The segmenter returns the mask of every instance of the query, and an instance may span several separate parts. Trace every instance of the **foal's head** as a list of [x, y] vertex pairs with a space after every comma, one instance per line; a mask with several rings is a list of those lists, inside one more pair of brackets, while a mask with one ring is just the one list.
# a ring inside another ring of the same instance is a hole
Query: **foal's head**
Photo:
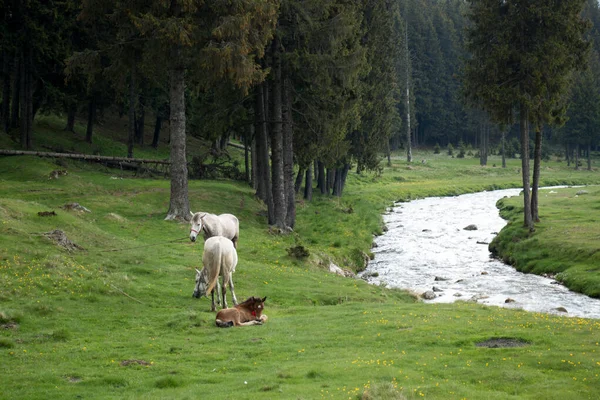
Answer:
[[208, 284], [206, 275], [197, 269], [196, 268], [195, 288], [193, 293], [193, 297], [195, 298], [199, 298], [203, 296], [207, 296], [207, 288]]
[[266, 300], [267, 297], [262, 298], [258, 297], [250, 297], [248, 299], [239, 305], [249, 310], [253, 315], [258, 315], [259, 317], [264, 308], [264, 304]]
[[201, 212], [193, 213], [190, 211], [192, 213], [192, 217], [190, 221], [191, 224], [190, 239], [193, 242], [195, 242], [198, 235], [203, 228], [203, 223], [202, 218], [207, 214], [203, 212]]

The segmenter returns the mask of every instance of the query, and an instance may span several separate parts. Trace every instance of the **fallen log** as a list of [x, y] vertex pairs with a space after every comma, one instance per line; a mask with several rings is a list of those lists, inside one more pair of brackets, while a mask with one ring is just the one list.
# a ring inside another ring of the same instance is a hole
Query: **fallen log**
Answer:
[[21, 155], [30, 155], [42, 157], [65, 158], [77, 159], [102, 162], [103, 161], [107, 161], [127, 163], [146, 163], [168, 165], [172, 163], [168, 160], [143, 159], [135, 158], [117, 157], [70, 153], [44, 152], [36, 151], [14, 150], [6, 150], [0, 149], [0, 155], [6, 155], [10, 156]]

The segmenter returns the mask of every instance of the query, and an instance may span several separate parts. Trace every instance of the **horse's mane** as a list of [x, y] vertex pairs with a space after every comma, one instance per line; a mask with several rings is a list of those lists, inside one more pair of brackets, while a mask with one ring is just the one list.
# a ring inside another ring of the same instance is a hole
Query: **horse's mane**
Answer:
[[251, 303], [257, 302], [261, 302], [263, 301], [259, 298], [254, 297], [250, 297], [238, 305], [242, 306], [246, 306]]

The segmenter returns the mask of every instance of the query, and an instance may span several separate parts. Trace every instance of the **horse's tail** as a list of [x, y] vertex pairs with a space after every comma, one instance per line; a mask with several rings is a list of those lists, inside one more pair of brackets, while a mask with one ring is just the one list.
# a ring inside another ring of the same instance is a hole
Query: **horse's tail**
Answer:
[[220, 240], [214, 240], [211, 237], [205, 244], [205, 252], [209, 259], [203, 261], [209, 264], [204, 266], [209, 269], [210, 273], [208, 277], [208, 285], [206, 290], [207, 296], [213, 290], [215, 286], [218, 282], [218, 278], [220, 274], [222, 258], [222, 245]]
[[223, 321], [219, 319], [216, 319], [215, 322], [217, 327], [224, 328], [233, 327], [234, 323], [233, 321]]

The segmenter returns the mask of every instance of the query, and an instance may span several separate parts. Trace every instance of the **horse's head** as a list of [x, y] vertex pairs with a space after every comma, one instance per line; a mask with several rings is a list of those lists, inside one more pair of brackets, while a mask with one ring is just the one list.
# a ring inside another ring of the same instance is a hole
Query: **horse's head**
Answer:
[[242, 303], [252, 314], [256, 316], [260, 316], [264, 308], [264, 304], [266, 300], [267, 297], [262, 298], [258, 297], [251, 297], [246, 300], [246, 301]]
[[205, 213], [198, 212], [194, 214], [195, 213], [189, 212], [193, 215], [190, 221], [191, 224], [190, 239], [192, 242], [195, 242], [198, 235], [199, 234], [203, 227], [203, 223], [202, 218], [207, 214]]
[[256, 297], [254, 298], [255, 306], [258, 309], [262, 309], [264, 308], [264, 304], [266, 300], [267, 297], [262, 298]]
[[203, 296], [207, 296], [207, 292], [206, 294], [208, 283], [206, 277], [207, 276], [197, 269], [196, 268], [195, 288], [193, 293], [193, 297], [195, 298], [199, 298]]

